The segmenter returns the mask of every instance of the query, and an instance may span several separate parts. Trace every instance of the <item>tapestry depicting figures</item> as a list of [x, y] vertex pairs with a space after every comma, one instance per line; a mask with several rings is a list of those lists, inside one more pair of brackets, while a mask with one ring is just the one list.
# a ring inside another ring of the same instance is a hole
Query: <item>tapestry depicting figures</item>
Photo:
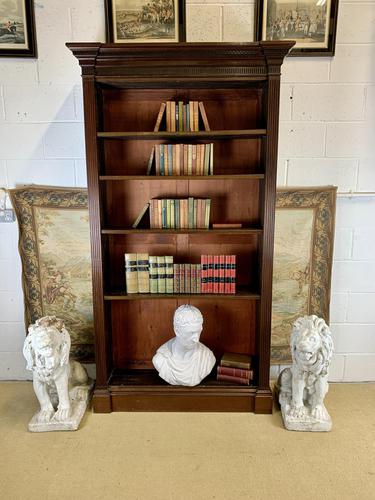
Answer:
[[333, 244], [336, 188], [329, 188], [277, 190], [276, 207], [272, 313], [272, 332], [271, 363], [276, 364], [290, 363], [290, 347], [289, 343], [291, 327], [297, 317], [314, 314], [329, 321], [329, 305]]
[[87, 194], [85, 190], [79, 190], [51, 188], [25, 188], [10, 191], [11, 199], [17, 214], [20, 227], [20, 251], [23, 263], [23, 279], [25, 303], [25, 317], [26, 325], [33, 323], [39, 318], [46, 315], [55, 315], [63, 318], [70, 332], [72, 341], [71, 353], [76, 359], [93, 360], [93, 317], [89, 225], [87, 206]]

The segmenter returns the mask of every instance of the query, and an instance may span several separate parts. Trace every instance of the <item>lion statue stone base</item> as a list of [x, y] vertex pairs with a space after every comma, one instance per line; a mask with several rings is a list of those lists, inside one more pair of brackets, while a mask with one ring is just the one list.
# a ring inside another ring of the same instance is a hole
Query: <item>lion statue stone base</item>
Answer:
[[333, 353], [333, 344], [330, 330], [324, 320], [314, 315], [298, 318], [294, 324], [291, 338], [292, 366], [283, 370], [280, 374], [275, 389], [278, 395], [285, 427], [289, 430], [304, 431], [330, 431], [332, 426], [331, 419], [324, 405], [324, 398], [328, 390], [328, 371]]
[[27, 336], [24, 343], [23, 352], [27, 362], [27, 369], [33, 371], [33, 387], [40, 405], [40, 410], [33, 417], [29, 423], [28, 429], [33, 432], [39, 432], [63, 430], [77, 430], [86, 409], [93, 382], [88, 376], [84, 367], [76, 361], [69, 359], [71, 341], [70, 336], [62, 320], [52, 316], [45, 316], [29, 327]]

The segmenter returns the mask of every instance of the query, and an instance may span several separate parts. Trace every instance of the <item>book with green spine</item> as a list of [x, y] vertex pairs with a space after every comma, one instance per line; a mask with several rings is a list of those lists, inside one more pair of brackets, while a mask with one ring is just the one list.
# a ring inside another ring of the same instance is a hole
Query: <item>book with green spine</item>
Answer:
[[165, 256], [165, 264], [166, 274], [165, 272], [166, 280], [166, 293], [173, 293], [174, 289], [174, 278], [173, 280], [174, 275], [173, 260], [173, 256]]
[[158, 272], [158, 293], [161, 294], [165, 294], [166, 292], [166, 270], [165, 257], [163, 256], [157, 256]]

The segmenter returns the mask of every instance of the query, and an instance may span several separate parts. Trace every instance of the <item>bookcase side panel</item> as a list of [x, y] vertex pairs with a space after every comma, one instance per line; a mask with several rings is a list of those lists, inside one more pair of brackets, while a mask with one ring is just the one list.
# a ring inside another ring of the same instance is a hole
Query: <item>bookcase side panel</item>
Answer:
[[99, 164], [99, 149], [96, 137], [97, 129], [97, 124], [99, 120], [98, 99], [94, 76], [82, 76], [84, 103], [86, 155], [87, 171], [89, 215], [90, 221], [90, 233], [92, 268], [93, 296], [93, 306], [95, 341], [96, 373], [97, 377], [96, 384], [98, 388], [106, 386], [111, 370], [108, 323], [106, 321], [106, 308], [103, 295], [103, 254], [104, 250], [101, 239], [101, 225], [102, 209], [100, 199], [101, 191], [98, 174]]

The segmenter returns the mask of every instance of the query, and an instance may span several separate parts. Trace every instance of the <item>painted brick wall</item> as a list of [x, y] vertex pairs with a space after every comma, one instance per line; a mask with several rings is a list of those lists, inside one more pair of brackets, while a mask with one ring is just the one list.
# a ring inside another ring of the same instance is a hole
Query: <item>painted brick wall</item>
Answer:
[[[336, 351], [330, 378], [335, 381], [375, 381], [375, 72], [375, 1], [362, 0], [340, 1], [336, 56], [332, 58], [289, 58], [283, 68], [281, 103], [278, 184], [283, 186], [336, 184], [343, 195], [338, 198], [331, 315]], [[84, 155], [82, 100], [79, 66], [64, 45], [66, 41], [104, 41], [104, 13], [102, 0], [47, 0], [35, 0], [39, 60], [0, 59], [0, 186], [12, 187], [30, 183], [63, 186], [86, 186]], [[20, 265], [17, 248], [17, 228], [15, 224], [1, 224], [0, 229], [0, 379], [20, 379], [28, 377], [21, 351], [24, 335]], [[252, 41], [254, 2], [246, 0], [187, 0], [187, 32], [189, 41]], [[274, 375], [280, 367], [274, 367]]]

